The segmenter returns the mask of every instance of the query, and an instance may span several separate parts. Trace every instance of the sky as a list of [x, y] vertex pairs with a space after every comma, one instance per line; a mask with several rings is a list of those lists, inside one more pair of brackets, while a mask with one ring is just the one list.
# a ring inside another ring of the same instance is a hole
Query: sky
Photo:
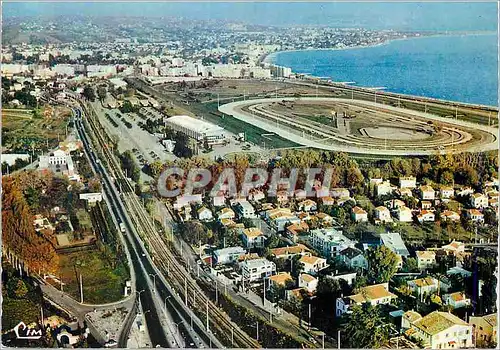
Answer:
[[208, 19], [237, 21], [251, 24], [274, 25], [316, 25], [338, 27], [361, 27], [375, 29], [457, 31], [496, 31], [498, 26], [496, 2], [481, 3], [477, 2], [416, 2], [412, 3], [378, 2], [334, 2], [318, 3], [250, 2], [155, 2], [103, 2], [86, 3], [56, 2], [3, 2], [3, 13], [4, 17], [42, 15], [66, 15], [75, 14], [95, 16], [167, 16], [206, 20]]

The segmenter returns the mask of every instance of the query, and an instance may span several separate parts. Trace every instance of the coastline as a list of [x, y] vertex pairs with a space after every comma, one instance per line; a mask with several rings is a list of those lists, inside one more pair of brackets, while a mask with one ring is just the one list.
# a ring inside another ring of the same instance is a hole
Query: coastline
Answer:
[[428, 38], [445, 37], [470, 36], [489, 35], [498, 34], [493, 31], [487, 31], [485, 32], [468, 32], [446, 33], [440, 33], [407, 37], [398, 38], [386, 40], [379, 43], [368, 45], [364, 45], [352, 46], [340, 48], [336, 47], [328, 48], [311, 48], [303, 49], [283, 50], [271, 52], [264, 54], [262, 58], [260, 59], [260, 63], [267, 64], [274, 64], [275, 57], [282, 53], [295, 52], [320, 51], [336, 51], [358, 49], [370, 48], [377, 47], [389, 44], [393, 42], [407, 40]]

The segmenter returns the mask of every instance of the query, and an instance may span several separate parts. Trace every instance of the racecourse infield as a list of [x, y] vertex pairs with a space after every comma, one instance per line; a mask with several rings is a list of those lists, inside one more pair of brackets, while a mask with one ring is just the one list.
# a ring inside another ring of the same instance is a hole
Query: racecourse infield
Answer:
[[219, 106], [220, 112], [255, 126], [306, 147], [359, 154], [402, 156], [420, 156], [440, 153], [480, 152], [498, 149], [497, 128], [470, 122], [373, 102], [338, 98], [316, 97], [298, 97], [294, 98], [267, 98], [233, 102]]

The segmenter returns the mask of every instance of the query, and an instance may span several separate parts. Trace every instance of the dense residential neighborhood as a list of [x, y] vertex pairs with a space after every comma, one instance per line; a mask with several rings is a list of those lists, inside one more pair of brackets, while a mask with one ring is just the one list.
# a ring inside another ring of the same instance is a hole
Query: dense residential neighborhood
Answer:
[[[221, 193], [216, 207], [209, 196], [201, 198], [201, 203], [183, 201], [182, 195], [166, 204], [184, 202], [186, 206], [211, 211], [215, 221], [200, 230], [223, 231], [236, 238], [230, 246], [225, 239], [222, 248], [212, 239], [213, 249], [199, 258], [217, 271], [223, 264], [225, 280], [246, 293], [260, 293], [266, 288], [265, 297], [278, 307], [301, 318], [306, 325], [318, 318], [321, 309], [329, 306], [330, 318], [341, 329], [359, 311], [356, 307], [376, 307], [390, 329], [401, 331], [409, 342], [432, 348], [470, 347], [478, 341], [470, 315], [482, 304], [486, 313], [493, 308], [484, 304], [484, 297], [492, 291], [493, 285], [485, 279], [473, 282], [470, 244], [488, 244], [493, 236], [475, 234], [466, 236], [454, 233], [455, 229], [449, 230], [446, 238], [428, 237], [431, 243], [423, 244], [410, 235], [436, 225], [449, 225], [453, 227], [472, 225], [477, 219], [470, 214], [480, 215], [491, 211], [497, 221], [497, 209], [488, 205], [489, 193], [495, 197], [499, 182], [495, 177], [474, 191], [465, 185], [423, 185], [416, 177], [400, 176], [396, 181], [370, 178], [356, 188], [334, 188], [328, 192], [320, 191], [308, 198], [303, 190], [282, 191], [280, 198], [263, 188], [257, 189], [245, 198], [237, 195], [233, 198], [229, 193]], [[332, 306], [320, 305], [323, 293], [334, 296]], [[181, 208], [176, 208], [179, 220], [186, 225], [194, 223], [184, 221]], [[494, 255], [484, 251], [486, 259], [494, 259]], [[306, 311], [311, 304], [313, 312]], [[478, 290], [483, 295], [478, 300]], [[339, 210], [346, 213], [339, 217]], [[263, 193], [258, 198], [254, 193]], [[226, 220], [232, 220], [229, 226]]]

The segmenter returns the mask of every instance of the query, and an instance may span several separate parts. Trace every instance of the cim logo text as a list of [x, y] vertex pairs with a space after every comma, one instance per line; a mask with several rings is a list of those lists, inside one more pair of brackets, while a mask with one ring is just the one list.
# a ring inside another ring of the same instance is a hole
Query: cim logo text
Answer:
[[42, 336], [42, 331], [41, 329], [37, 329], [29, 328], [25, 323], [21, 321], [14, 329], [17, 339], [23, 339], [36, 340], [41, 338]]

